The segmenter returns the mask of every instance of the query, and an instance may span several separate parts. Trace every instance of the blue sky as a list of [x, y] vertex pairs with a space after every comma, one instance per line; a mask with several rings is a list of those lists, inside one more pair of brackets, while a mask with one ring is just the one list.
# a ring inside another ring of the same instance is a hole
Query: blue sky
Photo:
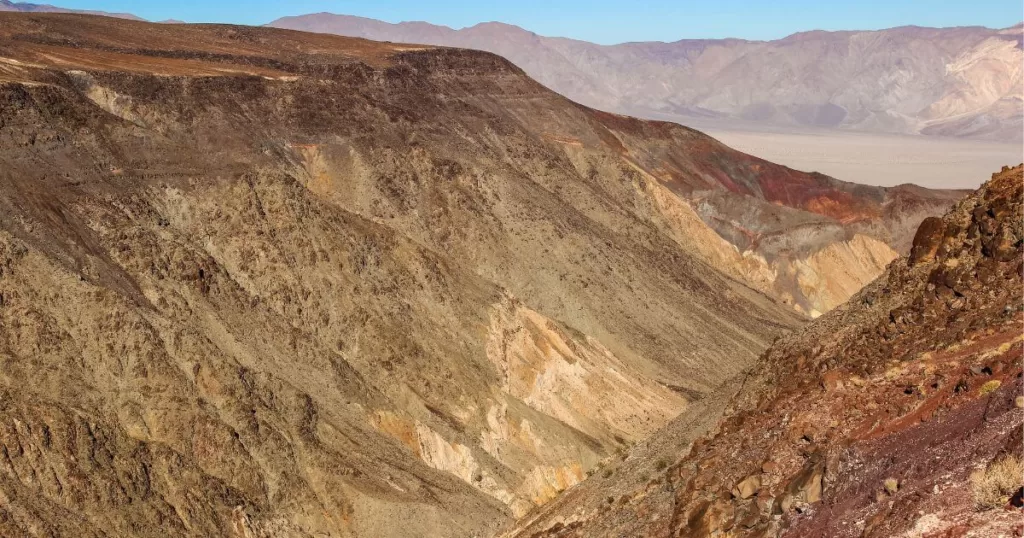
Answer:
[[514, 1], [400, 0], [355, 1], [346, 0], [32, 0], [72, 8], [130, 12], [150, 20], [179, 19], [188, 22], [226, 22], [242, 24], [263, 24], [282, 16], [325, 11], [369, 17], [393, 22], [420, 20], [459, 28], [494, 20], [518, 25], [543, 35], [572, 37], [605, 44], [646, 40], [672, 41], [683, 38], [738, 37], [752, 39], [771, 39], [810, 29], [877, 29], [903, 25], [938, 26], [982, 25], [992, 27], [1006, 27], [1020, 22], [1024, 16], [1021, 0], [870, 0], [848, 1], [822, 0], [650, 0], [646, 1], [610, 0], [518, 0]]

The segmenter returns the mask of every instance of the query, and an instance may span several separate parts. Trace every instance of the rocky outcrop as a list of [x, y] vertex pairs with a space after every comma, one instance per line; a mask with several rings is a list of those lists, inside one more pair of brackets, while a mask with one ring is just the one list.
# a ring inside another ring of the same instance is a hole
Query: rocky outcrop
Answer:
[[[910, 185], [886, 188], [850, 184], [819, 174], [805, 174], [742, 154], [723, 168], [719, 166], [721, 145], [696, 133], [666, 124], [644, 124], [634, 119], [599, 113], [626, 153], [631, 183], [647, 196], [630, 199], [651, 221], [678, 242], [698, 252], [716, 266], [811, 318], [846, 301], [852, 293], [881, 273], [887, 263], [900, 254], [907, 254], [917, 225], [926, 217], [943, 214], [964, 193], [960, 191], [933, 191]], [[595, 165], [575, 159], [577, 169], [590, 170]], [[707, 233], [710, 228], [718, 238]]]
[[[717, 268], [788, 305], [805, 315], [813, 318], [841, 304], [884, 271], [885, 266], [899, 255], [890, 245], [869, 235], [843, 231], [836, 225], [832, 231], [834, 235], [816, 246], [814, 242], [818, 234], [809, 233], [798, 224], [789, 233], [806, 236], [787, 240], [791, 245], [785, 251], [770, 245], [782, 242], [778, 236], [767, 240], [759, 237], [751, 241], [746, 234], [737, 244], [729, 241], [730, 233], [714, 213], [706, 213], [703, 219], [685, 198], [673, 193], [669, 187], [652, 178], [641, 185], [652, 204], [653, 221], [665, 228], [673, 239], [685, 248], [695, 250]], [[803, 246], [803, 252], [791, 252], [792, 245]], [[821, 228], [834, 227], [833, 223], [818, 223]], [[747, 204], [759, 205], [757, 199], [747, 199]], [[850, 239], [842, 239], [847, 232], [853, 234]]]

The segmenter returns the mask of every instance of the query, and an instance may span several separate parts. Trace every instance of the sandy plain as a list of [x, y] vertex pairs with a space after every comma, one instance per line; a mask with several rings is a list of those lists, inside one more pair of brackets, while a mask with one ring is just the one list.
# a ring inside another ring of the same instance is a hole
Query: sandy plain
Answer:
[[1024, 162], [1024, 147], [1018, 142], [1002, 142], [929, 136], [874, 133], [813, 128], [768, 126], [746, 123], [704, 119], [659, 117], [701, 130], [738, 150], [803, 171], [818, 171], [840, 179], [865, 184], [884, 186], [912, 183], [931, 188], [976, 188], [1004, 165], [1014, 165]]

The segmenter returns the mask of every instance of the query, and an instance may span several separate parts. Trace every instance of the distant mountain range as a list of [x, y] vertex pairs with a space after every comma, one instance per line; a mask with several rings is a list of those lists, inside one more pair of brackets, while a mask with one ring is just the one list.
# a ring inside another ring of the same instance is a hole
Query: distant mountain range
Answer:
[[37, 4], [21, 2], [12, 2], [8, 0], [0, 0], [0, 12], [16, 12], [39, 13], [74, 13], [98, 15], [135, 20], [145, 20], [129, 13], [113, 13], [101, 11], [67, 9], [45, 4]]
[[277, 19], [269, 26], [395, 42], [451, 46], [484, 50], [505, 56], [543, 84], [581, 103], [607, 110], [650, 117], [681, 116], [733, 119], [765, 123], [1012, 140], [1020, 140], [1024, 113], [1022, 68], [1022, 25], [1000, 30], [981, 27], [937, 28], [903, 27], [877, 31], [803, 32], [773, 42], [732, 39], [682, 40], [674, 42], [642, 42], [605, 46], [578, 40], [540, 36], [516, 26], [491, 22], [458, 30], [422, 22], [391, 23], [351, 16], [322, 13]]

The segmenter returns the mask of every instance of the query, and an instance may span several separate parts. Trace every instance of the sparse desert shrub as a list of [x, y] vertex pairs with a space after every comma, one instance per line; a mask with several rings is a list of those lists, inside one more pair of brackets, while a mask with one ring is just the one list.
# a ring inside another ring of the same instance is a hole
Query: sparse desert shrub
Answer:
[[987, 468], [974, 471], [970, 477], [972, 494], [975, 506], [980, 511], [987, 510], [1004, 506], [1014, 492], [1024, 484], [1024, 465], [1019, 457], [1015, 455], [1009, 455], [999, 459], [989, 464]]
[[614, 472], [613, 469], [609, 468], [603, 471], [602, 475], [604, 478], [608, 478], [612, 476]]
[[654, 466], [657, 471], [661, 471], [665, 470], [668, 466], [669, 462], [665, 459], [660, 459], [656, 461]]
[[1001, 381], [997, 380], [991, 380], [982, 385], [979, 391], [980, 396], [984, 396], [993, 392], [1001, 386]]
[[899, 488], [899, 483], [897, 479], [893, 478], [887, 478], [883, 483], [884, 488], [889, 495], [895, 495]]

